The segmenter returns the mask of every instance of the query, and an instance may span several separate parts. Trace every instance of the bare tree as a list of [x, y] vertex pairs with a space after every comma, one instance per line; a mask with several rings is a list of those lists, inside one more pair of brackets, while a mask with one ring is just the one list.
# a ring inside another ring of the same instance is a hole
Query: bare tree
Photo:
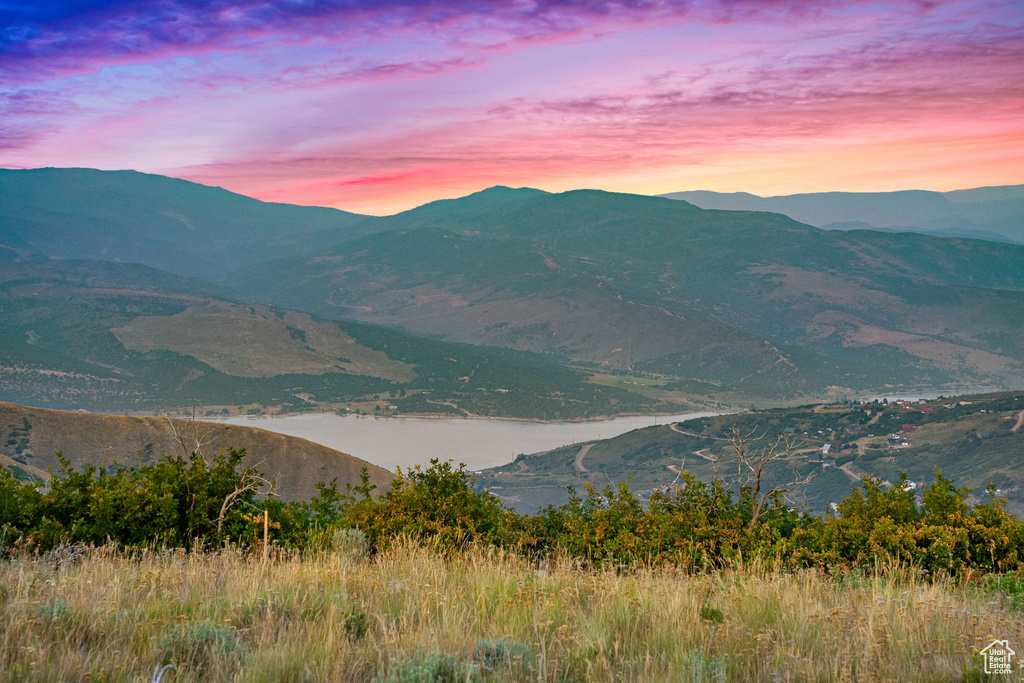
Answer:
[[813, 480], [814, 473], [800, 479], [794, 471], [794, 480], [768, 486], [766, 482], [766, 469], [774, 463], [786, 461], [794, 455], [796, 448], [785, 435], [770, 439], [763, 436], [757, 436], [755, 430], [745, 434], [738, 426], [733, 426], [730, 442], [736, 456], [737, 482], [741, 497], [745, 494], [750, 496], [752, 508], [751, 528], [755, 525], [763, 511], [766, 503], [777, 494], [788, 498], [792, 493], [803, 488]]
[[224, 498], [217, 521], [217, 532], [221, 531], [226, 515], [238, 497], [250, 491], [259, 496], [268, 497], [276, 496], [276, 482], [265, 479], [255, 468], [248, 468], [243, 472], [238, 486]]
[[[219, 425], [212, 425], [196, 421], [196, 410], [194, 405], [191, 417], [184, 421], [176, 421], [168, 416], [167, 419], [173, 438], [183, 456], [191, 458], [204, 458], [203, 449], [215, 441], [215, 434], [219, 429]], [[217, 531], [221, 532], [227, 513], [240, 496], [250, 491], [261, 497], [276, 497], [276, 482], [267, 479], [252, 465], [243, 471], [238, 486], [224, 497], [217, 521]]]
[[215, 439], [214, 434], [219, 429], [219, 425], [212, 425], [208, 423], [201, 423], [196, 420], [196, 409], [193, 405], [191, 417], [187, 420], [179, 421], [180, 425], [170, 417], [166, 418], [174, 440], [180, 450], [182, 456], [189, 457], [196, 455], [203, 456], [202, 449], [206, 446], [212, 444]]

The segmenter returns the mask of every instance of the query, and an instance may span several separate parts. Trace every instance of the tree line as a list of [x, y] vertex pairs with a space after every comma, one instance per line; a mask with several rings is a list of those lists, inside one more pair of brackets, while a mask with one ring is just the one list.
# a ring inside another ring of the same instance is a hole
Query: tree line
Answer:
[[762, 488], [758, 479], [748, 477], [735, 486], [718, 479], [708, 484], [684, 472], [673, 487], [654, 492], [645, 503], [625, 483], [599, 490], [587, 485], [582, 492], [571, 491], [570, 502], [529, 515], [516, 513], [487, 491], [478, 491], [464, 467], [436, 461], [401, 472], [387, 491], [377, 492], [364, 471], [361, 484], [341, 490], [335, 482], [318, 485], [318, 494], [306, 501], [286, 503], [273, 495], [272, 485], [254, 469], [241, 467], [244, 451], [228, 449], [210, 457], [197, 453], [167, 457], [150, 465], [73, 468], [65, 458], [46, 485], [20, 482], [7, 468], [0, 468], [0, 554], [46, 550], [68, 544], [215, 549], [227, 544], [263, 552], [265, 532], [273, 546], [300, 551], [328, 550], [354, 538], [372, 554], [410, 537], [449, 555], [479, 545], [499, 547], [539, 559], [557, 554], [572, 558], [585, 566], [677, 565], [699, 571], [756, 559], [791, 567], [820, 567], [828, 571], [906, 566], [927, 573], [997, 573], [1021, 570], [1024, 524], [1007, 511], [990, 486], [986, 501], [971, 505], [967, 489], [958, 487], [938, 470], [919, 498], [904, 479], [891, 487], [869, 477], [825, 517], [788, 505], [782, 490]]

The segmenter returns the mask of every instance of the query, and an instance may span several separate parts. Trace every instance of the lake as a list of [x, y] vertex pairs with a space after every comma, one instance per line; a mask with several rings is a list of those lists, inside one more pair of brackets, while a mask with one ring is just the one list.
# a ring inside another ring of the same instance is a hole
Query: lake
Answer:
[[426, 464], [433, 458], [464, 463], [472, 471], [508, 464], [519, 454], [540, 452], [579, 442], [608, 438], [639, 428], [719, 414], [707, 412], [664, 416], [632, 416], [580, 422], [537, 422], [500, 419], [386, 417], [340, 415], [325, 413], [278, 416], [237, 416], [218, 420], [226, 423], [259, 428], [303, 438], [353, 455], [390, 470], [397, 466], [407, 467], [417, 464]]

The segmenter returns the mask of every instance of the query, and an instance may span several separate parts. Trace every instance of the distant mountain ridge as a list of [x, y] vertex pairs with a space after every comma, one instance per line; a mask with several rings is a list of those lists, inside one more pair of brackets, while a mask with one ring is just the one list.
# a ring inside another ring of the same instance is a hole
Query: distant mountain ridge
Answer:
[[704, 209], [758, 211], [781, 213], [801, 222], [828, 229], [881, 229], [1024, 243], [1024, 185], [975, 188], [944, 193], [918, 190], [868, 193], [832, 192], [765, 197], [743, 192], [723, 193], [708, 191], [692, 191], [668, 193], [660, 196], [686, 201]]
[[216, 188], [162, 176], [129, 171], [107, 171], [47, 168], [28, 170], [0, 170], [0, 245], [20, 251], [70, 259], [95, 259], [137, 263], [208, 280], [221, 280], [228, 269], [243, 267], [274, 258], [315, 252], [319, 246], [372, 232], [375, 219], [334, 209], [269, 203]]

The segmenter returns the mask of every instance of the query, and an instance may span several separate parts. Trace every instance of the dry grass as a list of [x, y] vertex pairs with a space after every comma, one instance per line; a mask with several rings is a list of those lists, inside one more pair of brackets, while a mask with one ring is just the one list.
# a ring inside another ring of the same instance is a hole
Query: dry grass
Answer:
[[173, 316], [147, 316], [135, 318], [126, 326], [111, 330], [127, 349], [147, 352], [163, 348], [193, 357], [229, 375], [252, 378], [271, 377], [289, 373], [314, 375], [332, 372], [340, 372], [384, 378], [398, 382], [409, 382], [416, 376], [412, 365], [391, 359], [383, 352], [359, 344], [336, 324], [315, 322], [306, 314], [289, 312], [281, 317], [263, 307], [234, 306], [218, 303], [202, 307], [193, 307]]
[[342, 489], [348, 484], [358, 485], [363, 467], [367, 468], [372, 482], [384, 491], [394, 477], [392, 473], [356, 457], [304, 439], [255, 428], [208, 422], [192, 422], [154, 417], [133, 417], [52, 410], [0, 402], [0, 439], [11, 432], [5, 429], [8, 425], [21, 426], [26, 419], [32, 427], [29, 433], [30, 450], [25, 451], [24, 463], [15, 463], [31, 474], [43, 474], [48, 478], [47, 467], [60, 468], [55, 453], [60, 450], [76, 469], [88, 463], [100, 465], [115, 462], [128, 466], [151, 464], [164, 456], [181, 453], [182, 449], [174, 434], [179, 434], [190, 449], [200, 440], [204, 454], [214, 455], [222, 448], [231, 447], [248, 451], [242, 466], [255, 467], [279, 483], [278, 492], [286, 500], [307, 500], [317, 494], [317, 483], [337, 478]]
[[[173, 656], [180, 667], [163, 681], [307, 681], [426, 680], [408, 676], [439, 664], [429, 653], [449, 654], [454, 680], [590, 681], [809, 680], [958, 680], [972, 664], [972, 653], [998, 637], [1024, 647], [1024, 620], [977, 589], [948, 582], [925, 583], [905, 576], [837, 581], [818, 572], [783, 573], [755, 567], [690, 577], [676, 571], [592, 572], [556, 563], [543, 570], [514, 557], [480, 551], [448, 562], [419, 548], [406, 547], [371, 560], [339, 552], [310, 557], [282, 557], [268, 564], [230, 551], [212, 554], [148, 553], [133, 558], [109, 549], [92, 550], [76, 561], [22, 558], [0, 564], [0, 680], [150, 680], [154, 667]], [[514, 656], [494, 656], [504, 647]]]

